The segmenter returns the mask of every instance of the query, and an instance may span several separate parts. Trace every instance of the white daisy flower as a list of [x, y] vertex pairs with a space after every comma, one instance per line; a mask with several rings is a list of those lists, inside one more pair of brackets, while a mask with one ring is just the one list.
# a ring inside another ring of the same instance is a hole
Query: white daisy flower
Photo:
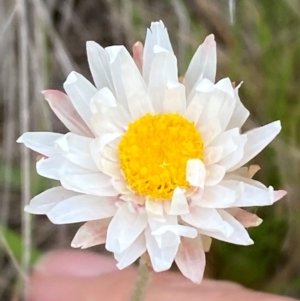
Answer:
[[17, 141], [45, 156], [37, 164], [37, 172], [42, 176], [60, 181], [61, 186], [52, 188], [33, 198], [25, 210], [34, 214], [46, 214], [54, 224], [86, 222], [78, 231], [72, 242], [73, 247], [85, 248], [105, 243], [106, 249], [114, 253], [119, 268], [123, 269], [147, 252], [154, 270], [158, 272], [169, 269], [174, 261], [185, 276], [197, 283], [201, 282], [205, 265], [205, 251], [209, 250], [211, 238], [242, 245], [249, 245], [253, 243], [244, 227], [259, 226], [261, 219], [239, 207], [246, 207], [270, 205], [285, 195], [285, 191], [276, 191], [251, 178], [258, 169], [255, 165], [248, 168], [243, 166], [269, 144], [280, 131], [281, 127], [279, 120], [242, 134], [241, 129], [249, 114], [239, 99], [238, 92], [239, 87], [233, 88], [230, 80], [226, 77], [215, 84], [216, 64], [216, 45], [213, 35], [208, 36], [196, 52], [181, 83], [178, 79], [177, 63], [166, 28], [162, 22], [153, 22], [147, 33], [144, 51], [138, 43], [134, 49], [134, 61], [123, 45], [103, 48], [94, 42], [87, 42], [87, 54], [94, 85], [77, 72], [71, 72], [64, 85], [67, 96], [63, 92], [48, 90], [43, 92], [51, 108], [71, 132], [64, 134], [45, 132], [32, 132], [23, 134]]

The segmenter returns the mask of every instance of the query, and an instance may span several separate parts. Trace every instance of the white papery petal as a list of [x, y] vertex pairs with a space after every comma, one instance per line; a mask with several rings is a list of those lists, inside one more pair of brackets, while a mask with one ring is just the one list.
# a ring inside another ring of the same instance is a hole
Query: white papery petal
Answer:
[[108, 229], [107, 236], [106, 249], [113, 252], [120, 253], [127, 249], [137, 238], [145, 228], [147, 224], [147, 218], [145, 212], [132, 212], [128, 207], [128, 203], [123, 203], [118, 209], [110, 224]]
[[242, 207], [261, 206], [270, 205], [275, 202], [274, 192], [273, 187], [266, 187], [261, 183], [257, 181], [250, 179], [244, 179], [244, 181], [234, 180], [225, 180], [220, 183], [220, 185], [232, 190], [236, 191], [236, 200], [233, 206], [236, 207]]
[[147, 212], [149, 212], [154, 215], [163, 216], [163, 206], [161, 201], [154, 201], [148, 198], [146, 198], [145, 207]]
[[67, 95], [59, 91], [53, 90], [46, 90], [42, 92], [45, 98], [48, 102], [51, 108], [55, 114], [68, 129], [72, 132], [79, 135], [83, 135], [89, 137], [93, 137], [93, 134], [89, 128], [80, 115], [79, 115], [71, 101]]
[[180, 188], [181, 187], [176, 187], [176, 189], [174, 190], [169, 213], [171, 215], [179, 215], [189, 213], [189, 208], [185, 194], [185, 191]]
[[115, 196], [119, 193], [113, 189], [111, 183], [111, 179], [110, 177], [99, 172], [98, 173], [92, 172], [68, 161], [61, 155], [57, 155], [46, 159], [43, 158], [37, 162], [37, 171], [40, 175], [51, 179], [60, 180], [63, 187], [69, 190], [72, 190], [81, 193], [103, 196]]
[[236, 100], [235, 99], [231, 92], [232, 87], [229, 79], [223, 79], [218, 82], [215, 86], [213, 93], [205, 93], [197, 92], [201, 94], [201, 98], [204, 108], [197, 124], [201, 134], [201, 126], [207, 126], [207, 124], [214, 123], [217, 119], [223, 131], [225, 130], [228, 124], [233, 112], [235, 105]]
[[124, 177], [121, 171], [119, 162], [114, 162], [104, 157], [102, 157], [100, 161], [101, 165], [101, 171], [105, 174], [110, 176], [115, 179], [123, 179]]
[[[53, 156], [49, 158], [43, 158], [36, 162], [36, 169], [38, 174], [44, 177], [51, 179], [57, 180], [61, 180], [61, 179], [65, 164], [67, 163], [65, 157], [61, 154]], [[74, 166], [76, 166], [75, 163]]]
[[[112, 178], [112, 184], [116, 191], [117, 191], [122, 195], [121, 197], [128, 195], [133, 193], [131, 189], [130, 191], [130, 188], [127, 183], [123, 178], [120, 179]], [[133, 200], [132, 200], [133, 202], [135, 201]]]
[[247, 137], [242, 135], [242, 136], [237, 137], [233, 138], [234, 142], [236, 146], [236, 150], [224, 158], [223, 158], [217, 163], [222, 166], [226, 169], [226, 171], [230, 169], [243, 158], [244, 154], [245, 146], [247, 142]]
[[[235, 106], [235, 100], [230, 93], [229, 94], [230, 90], [225, 93], [223, 85], [228, 83], [227, 79], [221, 82], [220, 87], [214, 86], [213, 90], [209, 92], [207, 90], [207, 85], [200, 84], [195, 94], [188, 106], [184, 116], [190, 121], [195, 123], [200, 133], [203, 140], [205, 147], [219, 134], [226, 129], [227, 126], [230, 119]], [[207, 128], [210, 128], [211, 133], [204, 138], [203, 132], [207, 131]], [[205, 83], [209, 82], [208, 80], [204, 80]]]
[[204, 163], [199, 159], [189, 159], [187, 162], [186, 179], [189, 183], [190, 185], [202, 188], [204, 187], [204, 184], [206, 176], [206, 169]]
[[[170, 268], [173, 262], [179, 246], [180, 240], [178, 240], [176, 244], [172, 244], [174, 245], [168, 247], [162, 248], [159, 247], [156, 240], [152, 234], [149, 228], [146, 228], [145, 233], [147, 250], [150, 257], [152, 267], [153, 267], [154, 271], [159, 272], [167, 270]], [[169, 239], [174, 241], [176, 239], [176, 235], [172, 233], [169, 233]]]
[[[171, 233], [167, 230], [170, 228], [178, 226], [178, 220], [177, 216], [167, 215], [163, 216], [165, 217], [159, 219], [154, 216], [150, 215], [152, 214], [148, 214], [148, 224], [153, 234], [157, 231], [161, 232], [161, 234], [154, 235], [154, 237], [159, 247], [160, 248], [164, 248], [173, 246], [179, 244], [180, 240], [179, 235], [173, 232]], [[162, 228], [163, 230], [160, 229]]]
[[162, 226], [151, 233], [153, 234], [151, 235], [158, 236], [165, 234], [168, 231], [173, 233], [177, 235], [178, 236], [182, 237], [195, 238], [197, 235], [197, 231], [195, 228], [187, 226], [179, 225], [164, 225], [166, 226]]
[[194, 239], [186, 238], [181, 238], [181, 243], [175, 258], [175, 261], [179, 269], [183, 275], [195, 283], [200, 284], [202, 280], [204, 272], [206, 261], [201, 239], [200, 235]]
[[[156, 53], [151, 66], [151, 70], [149, 79], [148, 90], [149, 96], [153, 104], [154, 110], [158, 113], [162, 112], [163, 106], [163, 102], [166, 97], [166, 90], [178, 85], [178, 76], [177, 61], [175, 55], [169, 52], [163, 51], [159, 51], [161, 52]], [[168, 85], [173, 85], [169, 88]], [[166, 100], [169, 100], [168, 96]], [[181, 91], [175, 91], [178, 92], [183, 92]]]
[[60, 202], [64, 200], [74, 196], [79, 195], [79, 194], [73, 191], [67, 190], [61, 186], [57, 186], [59, 187], [54, 187], [47, 190], [34, 197], [30, 202], [30, 204], [26, 206], [24, 210], [29, 213], [36, 214], [46, 214], [56, 205]]
[[185, 86], [179, 83], [174, 84], [176, 85], [172, 84], [173, 85], [168, 84], [166, 89], [165, 92], [163, 104], [163, 110], [162, 108], [163, 113], [176, 113], [182, 115], [184, 114], [186, 107], [186, 105]]
[[235, 141], [238, 137], [241, 137], [240, 132], [238, 128], [236, 128], [220, 133], [209, 145], [209, 147], [222, 147], [222, 155], [221, 159], [225, 157], [234, 152], [237, 148]]
[[200, 207], [211, 208], [227, 208], [232, 206], [235, 202], [236, 198], [236, 194], [234, 190], [225, 187], [220, 185], [214, 185], [216, 186], [206, 187], [205, 188], [200, 196], [196, 194], [191, 197], [193, 203]]
[[225, 234], [225, 235], [229, 235], [232, 231], [232, 229], [228, 224], [224, 223], [224, 222], [217, 210], [212, 208], [201, 208], [197, 207], [192, 210], [190, 214], [183, 215], [181, 216], [182, 220], [191, 225], [199, 229], [214, 231], [219, 231]]
[[116, 207], [114, 204], [114, 198], [103, 197], [88, 195], [79, 195], [67, 199], [60, 202], [47, 213], [48, 218], [55, 224], [64, 224], [95, 220], [100, 219], [106, 218], [110, 217], [114, 215], [116, 211]]
[[205, 147], [203, 151], [203, 161], [205, 162], [206, 166], [214, 164], [218, 162], [222, 157], [223, 151], [223, 147], [221, 146], [207, 146], [209, 147]]
[[107, 88], [103, 88], [94, 95], [91, 102], [91, 109], [93, 113], [92, 122], [92, 126], [95, 132], [100, 135], [106, 132], [113, 132], [120, 131], [122, 132], [128, 128], [128, 124], [133, 121], [128, 110], [124, 109], [121, 105], [118, 104], [111, 91]]
[[239, 162], [228, 171], [232, 171], [242, 166], [253, 158], [267, 146], [277, 135], [281, 129], [281, 125], [280, 121], [276, 121], [261, 127], [252, 130], [244, 134], [248, 138], [244, 148], [244, 154], [243, 158]]
[[110, 57], [110, 62], [112, 74], [112, 78], [115, 86], [116, 96], [118, 100], [122, 100], [121, 104], [126, 108], [128, 107], [131, 115], [134, 120], [148, 113], [154, 113], [154, 111], [148, 95], [146, 86], [144, 81], [138, 69], [131, 56], [128, 52], [124, 46], [112, 46], [105, 49]]
[[152, 22], [151, 25], [150, 29], [147, 29], [147, 33], [144, 47], [143, 60], [143, 76], [147, 84], [149, 80], [149, 76], [154, 57], [155, 56], [154, 49], [155, 45], [165, 49], [167, 51], [171, 53], [173, 53], [172, 47], [169, 38], [167, 30], [162, 21], [158, 21], [160, 22]]
[[199, 232], [206, 235], [213, 237], [220, 240], [235, 244], [242, 245], [249, 245], [253, 244], [253, 242], [248, 233], [242, 225], [237, 220], [224, 210], [220, 209], [219, 208], [218, 212], [222, 217], [225, 223], [226, 223], [231, 226], [233, 230], [230, 235], [225, 235], [220, 231], [208, 231], [200, 229]]
[[196, 94], [198, 92], [206, 93], [213, 92], [215, 84], [208, 79], [200, 77], [194, 86], [192, 90], [187, 96], [187, 104], [189, 104]]
[[116, 99], [111, 90], [106, 87], [104, 87], [96, 92], [93, 96], [90, 103], [90, 107], [93, 114], [94, 114], [100, 111], [101, 113], [103, 107], [113, 107], [113, 108], [117, 107], [117, 103]]
[[98, 44], [93, 41], [87, 41], [86, 45], [88, 61], [91, 72], [96, 86], [99, 90], [105, 87], [107, 87], [113, 91], [113, 87], [112, 80], [109, 67], [109, 57], [106, 51]]
[[93, 140], [94, 139], [82, 136], [80, 136], [72, 133], [68, 133], [60, 138], [55, 143], [58, 147], [63, 153], [65, 157], [73, 163], [86, 169], [94, 171], [99, 171], [95, 163], [92, 158], [90, 149], [90, 145]]
[[214, 186], [218, 184], [224, 177], [226, 172], [226, 170], [223, 166], [216, 164], [214, 164], [206, 167], [206, 171], [205, 186]]
[[212, 160], [205, 163], [208, 165], [212, 164], [212, 162], [216, 161], [215, 163], [225, 168], [225, 171], [229, 169], [242, 159], [244, 152], [244, 147], [247, 141], [247, 137], [244, 135], [240, 135], [240, 132], [238, 128], [235, 128], [224, 132], [218, 135], [209, 145], [207, 150], [208, 154], [211, 152], [220, 152], [220, 149], [222, 149], [222, 154], [219, 153], [210, 159]]
[[93, 114], [91, 118], [91, 126], [96, 135], [100, 137], [108, 133], [120, 133], [121, 135], [122, 130], [114, 122], [114, 118], [110, 118], [115, 115], [115, 113], [119, 111], [119, 107], [117, 108], [116, 100], [114, 96], [111, 91], [107, 88], [103, 88], [96, 93], [92, 98], [90, 107]]
[[78, 248], [85, 249], [94, 246], [102, 244], [106, 242], [106, 238], [107, 230], [111, 218], [106, 218], [108, 219], [104, 219], [91, 221], [86, 222], [83, 226], [80, 227], [76, 234], [71, 243], [72, 248]]
[[101, 173], [91, 173], [88, 171], [81, 173], [74, 168], [74, 171], [79, 173], [72, 173], [71, 168], [65, 168], [70, 173], [64, 174], [61, 180], [61, 184], [67, 189], [76, 191], [82, 193], [91, 194], [97, 196], [115, 196], [119, 194], [113, 187], [110, 180], [110, 177]]
[[106, 145], [103, 149], [102, 153], [104, 157], [114, 162], [118, 162], [119, 160], [119, 155], [117, 149], [116, 149], [113, 147], [109, 145]]
[[235, 108], [231, 117], [231, 119], [227, 127], [227, 129], [235, 128], [236, 127], [241, 128], [247, 119], [250, 113], [249, 112], [244, 106], [241, 101], [238, 94], [238, 91], [241, 85], [240, 83], [236, 88], [235, 87], [234, 93], [236, 100], [236, 104]]
[[[232, 84], [231, 80], [228, 78], [224, 78], [220, 80], [215, 84], [215, 89], [217, 89], [229, 95], [233, 98], [235, 98], [234, 90]], [[234, 103], [236, 103], [236, 100], [234, 100]]]
[[104, 149], [107, 145], [108, 147], [110, 143], [116, 140], [119, 141], [119, 139], [121, 135], [120, 133], [112, 133], [110, 134], [106, 134], [93, 140], [90, 145], [91, 155], [98, 168], [101, 169], [100, 158], [102, 157], [104, 150]]
[[92, 98], [97, 91], [97, 90], [90, 82], [77, 72], [72, 71], [67, 78], [64, 84], [64, 88], [71, 100], [73, 105], [78, 113], [82, 118], [86, 124], [90, 126], [90, 121], [92, 114], [90, 108], [90, 103]]
[[134, 262], [142, 255], [146, 252], [146, 242], [144, 233], [142, 233], [126, 250], [121, 253], [115, 253], [114, 256], [117, 261], [118, 261], [117, 266], [120, 270], [125, 268]]
[[33, 150], [38, 153], [48, 157], [53, 156], [59, 154], [58, 150], [55, 147], [55, 141], [63, 136], [62, 134], [49, 132], [27, 132], [22, 135], [22, 136], [18, 138], [17, 143], [22, 143], [27, 147]]
[[206, 125], [202, 125], [198, 128], [199, 132], [200, 132], [204, 147], [205, 149], [210, 143], [210, 142], [222, 132], [222, 128], [220, 123], [216, 120], [215, 119], [215, 123], [208, 124]]
[[211, 82], [215, 82], [216, 70], [217, 57], [216, 55], [216, 43], [214, 39], [214, 35], [210, 34], [212, 35], [207, 36], [203, 44], [199, 46], [190, 63], [184, 78], [184, 83], [187, 87], [187, 91], [190, 92], [200, 77], [209, 79]]

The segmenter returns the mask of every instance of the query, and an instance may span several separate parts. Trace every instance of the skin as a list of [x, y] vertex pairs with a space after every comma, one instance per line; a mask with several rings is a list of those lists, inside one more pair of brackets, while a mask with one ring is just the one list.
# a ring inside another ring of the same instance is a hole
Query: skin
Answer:
[[[108, 300], [112, 301], [129, 300], [135, 280], [136, 274], [136, 268], [132, 266], [126, 269], [119, 271], [115, 266], [115, 260], [107, 257], [90, 252], [74, 250], [75, 251], [57, 251], [47, 254], [36, 266], [32, 274], [30, 281], [28, 297], [28, 301], [91, 301]], [[250, 301], [254, 300], [267, 301], [289, 301], [296, 300], [286, 297], [276, 296], [254, 291], [247, 289], [237, 284], [224, 281], [204, 280], [201, 285], [197, 285], [186, 279], [180, 273], [168, 272], [162, 273], [154, 273], [145, 301], [180, 301], [185, 300], [196, 301], [200, 300], [213, 301], [225, 300], [236, 301]]]

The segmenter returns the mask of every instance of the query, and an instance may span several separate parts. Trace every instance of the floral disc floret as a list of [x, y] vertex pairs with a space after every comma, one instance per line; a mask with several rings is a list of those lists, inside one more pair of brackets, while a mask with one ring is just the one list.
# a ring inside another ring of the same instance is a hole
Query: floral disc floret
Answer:
[[128, 129], [119, 144], [118, 149], [121, 168], [125, 176], [127, 182], [131, 189], [140, 195], [148, 196], [154, 199], [163, 200], [170, 200], [176, 187], [187, 189], [191, 186], [186, 179], [186, 168], [188, 159], [203, 159], [203, 143], [200, 134], [194, 124], [178, 114], [170, 113], [165, 114], [147, 114], [130, 124]]

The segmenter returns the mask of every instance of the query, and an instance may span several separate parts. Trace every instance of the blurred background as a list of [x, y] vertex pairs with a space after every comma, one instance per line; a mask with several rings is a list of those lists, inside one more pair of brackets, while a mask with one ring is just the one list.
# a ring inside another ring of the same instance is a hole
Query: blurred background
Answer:
[[[271, 207], [250, 208], [265, 220], [259, 228], [248, 230], [256, 243], [249, 247], [242, 247], [214, 241], [211, 250], [207, 255], [206, 277], [236, 281], [248, 287], [300, 298], [300, 203], [298, 199], [300, 172], [300, 135], [298, 130], [300, 126], [300, 0], [294, 0], [188, 0], [7, 0], [0, 0], [0, 209], [0, 300], [19, 300], [20, 284], [24, 274], [40, 256], [51, 250], [59, 248], [70, 248], [70, 242], [79, 225], [53, 225], [43, 216], [30, 216], [23, 213], [24, 204], [33, 196], [54, 185], [53, 181], [37, 176], [35, 170], [35, 154], [19, 147], [14, 141], [25, 131], [67, 131], [49, 109], [40, 92], [44, 89], [62, 89], [62, 85], [70, 70], [76, 70], [91, 80], [86, 57], [85, 44], [86, 40], [94, 40], [104, 47], [114, 44], [124, 44], [129, 50], [136, 40], [144, 41], [146, 29], [151, 21], [163, 20], [168, 30], [178, 61], [180, 73], [183, 75], [194, 52], [208, 34], [214, 33], [218, 44], [218, 79], [229, 76], [235, 83], [244, 82], [240, 92], [242, 101], [252, 114], [244, 129], [281, 119], [283, 127], [280, 136], [260, 155], [252, 161], [263, 167], [256, 177], [267, 185], [288, 190], [288, 196]], [[103, 247], [96, 247], [94, 251], [105, 252]]]

